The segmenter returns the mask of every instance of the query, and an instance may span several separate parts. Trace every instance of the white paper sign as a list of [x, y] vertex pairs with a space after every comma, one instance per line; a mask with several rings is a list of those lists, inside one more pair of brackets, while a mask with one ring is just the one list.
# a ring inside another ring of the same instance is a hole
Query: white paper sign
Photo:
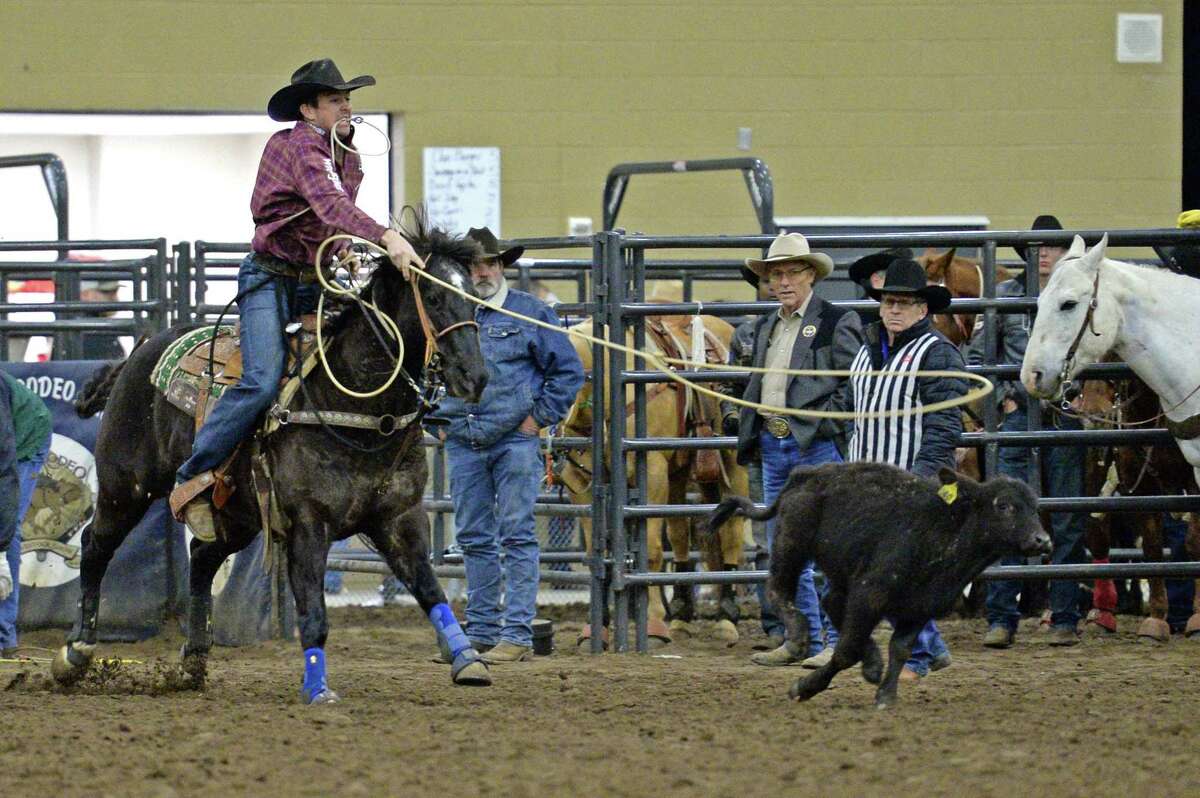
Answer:
[[437, 225], [453, 233], [461, 234], [473, 227], [488, 227], [497, 237], [501, 237], [500, 222], [500, 149], [493, 147], [426, 147], [424, 151], [424, 198], [431, 220]]

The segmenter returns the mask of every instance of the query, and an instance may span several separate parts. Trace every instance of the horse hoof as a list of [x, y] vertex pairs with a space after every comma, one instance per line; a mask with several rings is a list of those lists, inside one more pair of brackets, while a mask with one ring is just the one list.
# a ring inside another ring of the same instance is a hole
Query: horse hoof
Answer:
[[662, 620], [656, 619], [648, 619], [647, 624], [648, 648], [655, 649], [662, 647], [672, 642], [670, 628]]
[[736, 625], [731, 621], [727, 619], [719, 619], [715, 625], [715, 633], [717, 638], [728, 646], [734, 646], [739, 642], [740, 636]]
[[1152, 642], [1161, 644], [1169, 642], [1171, 634], [1169, 626], [1166, 621], [1158, 618], [1149, 617], [1144, 619], [1137, 632], [1138, 640], [1145, 642]]
[[1185, 639], [1188, 639], [1200, 641], [1200, 613], [1196, 613], [1190, 617], [1186, 625], [1184, 632]]
[[184, 655], [180, 663], [180, 673], [187, 684], [194, 690], [202, 690], [206, 684], [207, 672], [207, 655], [198, 653]]
[[476, 660], [467, 664], [451, 676], [453, 683], [462, 686], [490, 686], [492, 682], [487, 666], [482, 660]]
[[341, 699], [336, 692], [328, 688], [325, 688], [311, 697], [307, 702], [310, 706], [318, 705], [339, 703]]
[[[585, 624], [582, 629], [580, 635], [577, 639], [576, 644], [578, 648], [590, 648], [590, 642], [592, 637], [590, 625]], [[608, 650], [609, 635], [607, 627], [602, 627], [601, 632], [602, 650]]]
[[59, 684], [68, 685], [77, 681], [84, 675], [91, 663], [95, 649], [95, 644], [86, 644], [79, 642], [63, 645], [53, 659], [51, 665], [51, 675]]
[[677, 618], [671, 621], [669, 628], [672, 637], [678, 636], [685, 640], [695, 636], [695, 632], [694, 627], [688, 622]]

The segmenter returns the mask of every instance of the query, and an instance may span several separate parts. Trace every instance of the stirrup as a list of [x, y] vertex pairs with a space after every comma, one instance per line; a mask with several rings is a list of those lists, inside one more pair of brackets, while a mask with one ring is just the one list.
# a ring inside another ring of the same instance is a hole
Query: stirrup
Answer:
[[215, 478], [212, 471], [207, 471], [175, 487], [169, 497], [169, 505], [175, 519], [187, 524], [196, 538], [203, 542], [213, 542], [216, 538], [216, 531], [212, 505], [208, 499], [202, 498], [202, 494], [214, 484]]

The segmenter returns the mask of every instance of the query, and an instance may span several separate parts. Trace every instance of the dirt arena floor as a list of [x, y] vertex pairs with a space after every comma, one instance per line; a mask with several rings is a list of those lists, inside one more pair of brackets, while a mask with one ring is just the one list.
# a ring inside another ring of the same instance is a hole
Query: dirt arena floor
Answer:
[[[177, 692], [169, 684], [179, 638], [161, 638], [139, 645], [103, 645], [101, 655], [143, 660], [90, 680], [68, 696], [50, 685], [45, 664], [0, 667], [0, 796], [153, 796], [216, 795], [333, 796], [796, 795], [1029, 796], [1200, 795], [1196, 753], [1200, 739], [1200, 643], [1176, 639], [1164, 648], [1140, 644], [1129, 633], [1054, 650], [1035, 631], [1025, 630], [1008, 651], [985, 651], [979, 644], [983, 621], [948, 621], [942, 626], [954, 656], [953, 666], [901, 691], [901, 705], [881, 713], [872, 706], [872, 689], [853, 671], [842, 674], [829, 691], [805, 705], [786, 701], [786, 690], [799, 668], [767, 669], [749, 664], [755, 623], [743, 622], [744, 640], [732, 649], [702, 637], [655, 652], [661, 656], [579, 654], [574, 645], [583, 610], [557, 614], [555, 655], [495, 669], [491, 688], [454, 688], [446, 667], [432, 663], [432, 632], [415, 609], [335, 610], [328, 654], [332, 685], [344, 699], [339, 705], [309, 708], [296, 700], [302, 660], [294, 643], [215, 651], [205, 692]], [[57, 646], [59, 634], [26, 635], [29, 646]], [[1137, 620], [1121, 618], [1131, 632]]]

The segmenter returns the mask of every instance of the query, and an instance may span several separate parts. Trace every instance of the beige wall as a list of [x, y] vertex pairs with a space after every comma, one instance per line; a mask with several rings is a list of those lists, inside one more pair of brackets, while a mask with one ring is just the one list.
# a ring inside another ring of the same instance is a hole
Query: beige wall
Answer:
[[[608, 168], [618, 161], [757, 155], [773, 170], [777, 215], [988, 215], [993, 229], [1025, 227], [1038, 212], [1056, 212], [1068, 227], [1170, 227], [1179, 209], [1182, 2], [1007, 2], [1000, 0], [897, 2], [642, 3], [578, 2], [217, 2], [0, 0], [0, 109], [258, 110], [301, 61], [329, 54], [349, 74], [374, 73], [381, 84], [354, 95], [361, 109], [405, 114], [406, 196], [420, 198], [422, 146], [501, 146], [505, 236], [563, 235], [567, 216], [592, 216], [599, 227], [601, 190]], [[738, 175], [634, 178], [621, 219], [627, 227], [648, 232], [752, 232], [756, 225]], [[1157, 65], [1118, 65], [1114, 53], [1116, 11], [1163, 12], [1165, 63]], [[753, 128], [751, 153], [735, 149], [737, 127]]]

